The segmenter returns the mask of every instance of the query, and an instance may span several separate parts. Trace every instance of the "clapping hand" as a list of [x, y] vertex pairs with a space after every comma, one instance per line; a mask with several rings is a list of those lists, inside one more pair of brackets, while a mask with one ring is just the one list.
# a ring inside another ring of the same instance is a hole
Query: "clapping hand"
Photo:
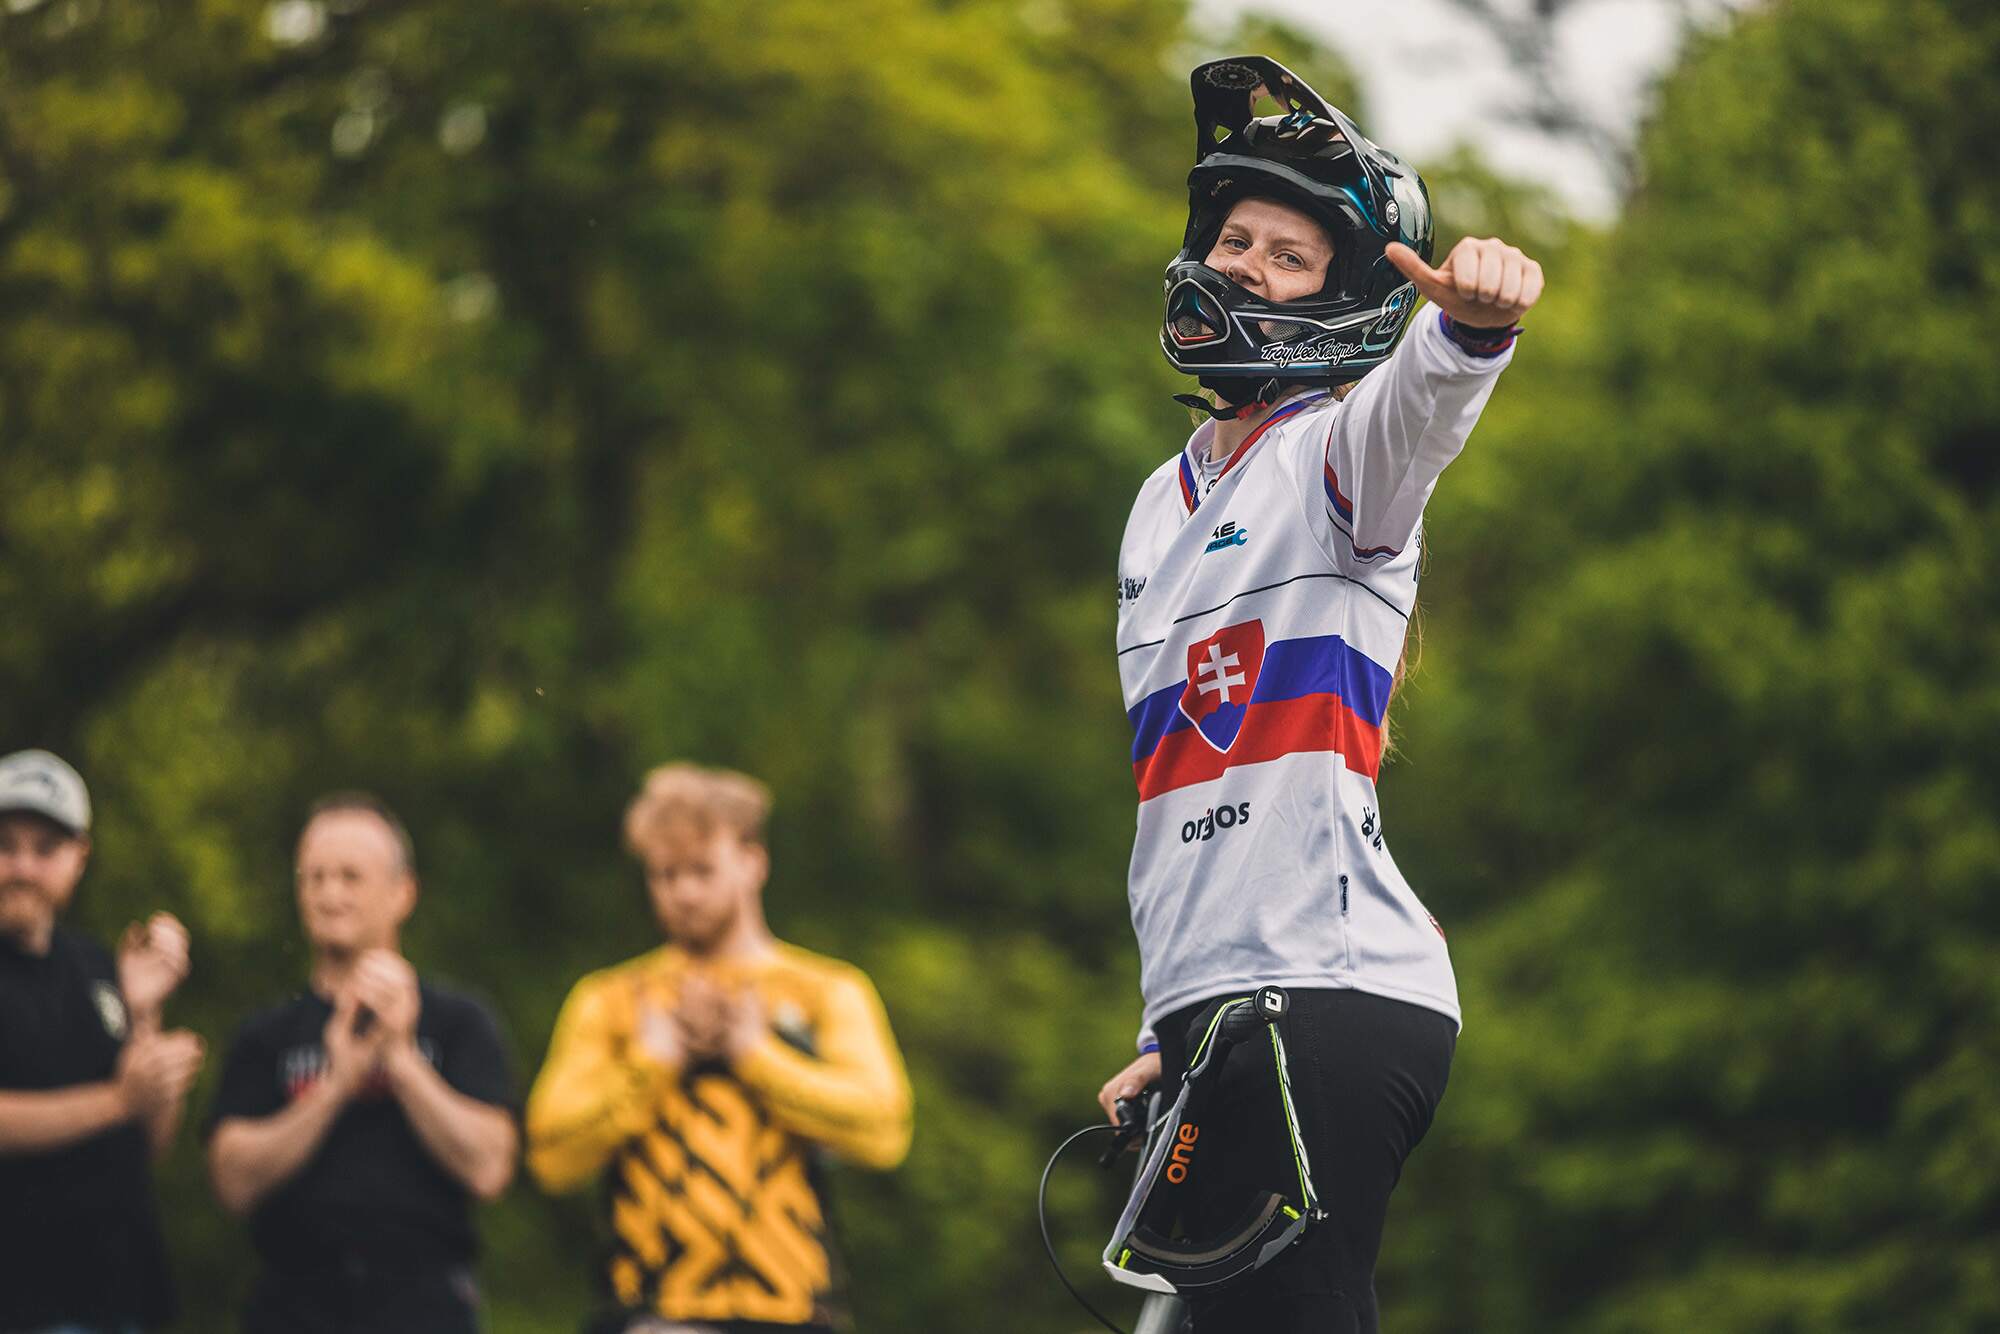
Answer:
[[341, 1099], [351, 1098], [361, 1092], [378, 1068], [384, 1045], [386, 1030], [372, 1021], [362, 1023], [362, 1008], [353, 990], [346, 987], [335, 997], [333, 1011], [323, 1031], [323, 1044], [327, 1059], [326, 1082]]
[[669, 1069], [678, 1069], [686, 1063], [687, 1051], [675, 1013], [651, 996], [642, 995], [638, 1002], [634, 1042], [647, 1059]]
[[166, 999], [188, 975], [190, 966], [189, 936], [184, 926], [170, 913], [154, 913], [146, 922], [129, 924], [121, 936], [117, 962], [119, 985], [125, 1001], [141, 1028], [154, 1026]]
[[385, 1043], [392, 1046], [413, 1043], [421, 1007], [421, 996], [416, 972], [405, 958], [387, 949], [370, 949], [358, 959], [347, 986], [359, 1003], [374, 1015], [374, 1025], [383, 1031]]
[[763, 1005], [755, 991], [747, 987], [729, 993], [709, 977], [692, 973], [682, 982], [679, 1006], [675, 1015], [684, 1047], [690, 1056], [699, 1059], [734, 1060], [745, 1054], [768, 1031]]
[[132, 1116], [147, 1121], [165, 1110], [177, 1106], [187, 1093], [202, 1066], [205, 1055], [204, 1042], [195, 1034], [185, 1030], [137, 1035], [120, 1052], [114, 1076], [119, 1095]]
[[414, 970], [403, 958], [387, 950], [371, 950], [362, 956], [334, 999], [334, 1011], [322, 1035], [328, 1061], [328, 1079], [339, 1096], [351, 1098], [363, 1090], [398, 1046], [413, 1043], [421, 1002]]

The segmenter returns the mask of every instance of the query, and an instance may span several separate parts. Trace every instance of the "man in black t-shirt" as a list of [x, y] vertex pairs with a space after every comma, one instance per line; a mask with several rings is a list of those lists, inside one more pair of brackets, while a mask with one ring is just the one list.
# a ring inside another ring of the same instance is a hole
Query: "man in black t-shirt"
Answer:
[[45, 751], [22, 751], [0, 759], [0, 1332], [67, 1330], [76, 1334], [122, 1334], [167, 1323], [173, 1304], [165, 1249], [154, 1203], [150, 1159], [170, 1145], [204, 1050], [193, 1033], [161, 1031], [163, 1003], [188, 972], [188, 941], [180, 923], [163, 913], [126, 931], [116, 961], [103, 948], [58, 926], [89, 860], [90, 803], [83, 781], [69, 765]]
[[400, 928], [414, 907], [418, 888], [408, 833], [386, 806], [359, 794], [329, 798], [316, 805], [301, 835], [297, 857], [297, 903], [313, 957], [309, 991], [245, 1021], [232, 1040], [208, 1127], [210, 1176], [225, 1207], [250, 1216], [253, 1240], [263, 1263], [243, 1319], [244, 1334], [469, 1334], [479, 1328], [471, 1199], [497, 1200], [512, 1179], [518, 1143], [512, 1081], [498, 1024], [477, 1001], [421, 981], [397, 951]]

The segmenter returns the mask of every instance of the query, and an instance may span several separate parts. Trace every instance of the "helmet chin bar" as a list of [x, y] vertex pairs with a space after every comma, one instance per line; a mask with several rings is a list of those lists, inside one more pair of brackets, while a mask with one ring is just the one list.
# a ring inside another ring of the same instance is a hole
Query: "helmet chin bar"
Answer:
[[[1107, 1273], [1120, 1283], [1150, 1291], [1170, 1293], [1212, 1288], [1255, 1271], [1296, 1241], [1320, 1214], [1291, 1096], [1284, 1045], [1276, 1022], [1289, 1009], [1289, 996], [1279, 987], [1262, 987], [1252, 996], [1227, 1000], [1217, 1008], [1195, 1052], [1173, 1106], [1151, 1130], [1144, 1165], [1102, 1260]], [[1204, 1166], [1199, 1148], [1209, 1110], [1214, 1103], [1229, 1053], [1238, 1046], [1268, 1050], [1276, 1072], [1279, 1098], [1298, 1174], [1296, 1198], [1270, 1190], [1258, 1191], [1232, 1223], [1213, 1236], [1175, 1237], [1174, 1228], [1187, 1203], [1182, 1197], [1188, 1184]]]
[[1282, 384], [1323, 384], [1355, 379], [1387, 356], [1417, 299], [1414, 284], [1404, 283], [1393, 290], [1382, 304], [1359, 309], [1339, 294], [1285, 302], [1269, 302], [1200, 261], [1180, 260], [1168, 267], [1166, 317], [1160, 334], [1163, 352], [1175, 367], [1236, 403], [1244, 390], [1271, 380]]

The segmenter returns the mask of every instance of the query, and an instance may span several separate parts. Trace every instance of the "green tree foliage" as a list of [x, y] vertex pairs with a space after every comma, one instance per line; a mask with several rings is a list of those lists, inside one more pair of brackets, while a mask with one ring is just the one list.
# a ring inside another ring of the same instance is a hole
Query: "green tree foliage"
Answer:
[[1433, 514], [1433, 673], [1410, 706], [1403, 857], [1428, 894], [1478, 913], [1453, 939], [1469, 1017], [1446, 1116], [1399, 1210], [1415, 1224], [1392, 1279], [1423, 1328], [1776, 1331], [1993, 1329], [2000, 1320], [1996, 883], [2000, 883], [2000, 557], [1995, 456], [2000, 384], [1992, 369], [2000, 185], [1981, 141], [1995, 117], [2000, 18], [1980, 4], [1778, 4], [1699, 46], [1669, 82], [1642, 148], [1641, 187], [1603, 250], [1554, 273], [1558, 302], [1522, 345], [1521, 367]]
[[[1186, 31], [1179, 6], [1118, 0], [1081, 4], [773, 3], [746, 24], [740, 5], [215, 0], [197, 7], [53, 0], [10, 5], [0, 36], [0, 409], [8, 477], [0, 496], [0, 711], [8, 744], [44, 743], [77, 758], [104, 812], [82, 918], [101, 930], [154, 903], [182, 913], [200, 945], [182, 1016], [221, 1041], [236, 1017], [302, 981], [286, 858], [302, 804], [328, 787], [375, 787], [411, 815], [429, 888], [410, 941], [420, 965], [494, 994], [529, 1070], [567, 984], [655, 938], [615, 844], [618, 811], [647, 764], [685, 754], [758, 771], [781, 793], [771, 915], [782, 932], [874, 970], [910, 1051], [924, 1129], [901, 1175], [840, 1183], [864, 1317], [872, 1328], [971, 1327], [962, 1312], [1064, 1310], [1026, 1242], [1038, 1158], [1128, 1049], [1135, 994], [1121, 883], [1130, 816], [1124, 730], [1109, 653], [1110, 557], [1131, 489], [1178, 427], [1152, 341], [1157, 267], [1177, 234], [1185, 95], [1161, 74]], [[522, 1191], [490, 1226], [500, 1320], [571, 1327], [593, 1269], [589, 1210]], [[191, 1153], [166, 1178], [194, 1327], [217, 1328], [244, 1285], [242, 1232], [208, 1203]], [[1065, 1186], [1070, 1232], [1095, 1232], [1102, 1198]]]
[[[774, 925], [875, 974], [912, 1062], [920, 1131], [902, 1172], [835, 1179], [864, 1330], [1070, 1330], [1084, 1323], [1043, 1271], [1031, 1201], [1040, 1160], [1130, 1048], [1135, 978], [1122, 887], [1133, 801], [1110, 645], [1112, 555], [1133, 488], [1184, 429], [1153, 343], [1159, 267], [1179, 237], [1189, 118], [1178, 70], [1207, 52], [1269, 49], [1352, 111], [1353, 82], [1328, 55], [1267, 22], [1208, 40], [1163, 0], [773, 0], [755, 12], [713, 1], [11, 0], [0, 23], [0, 747], [51, 745], [86, 770], [102, 816], [79, 917], [99, 933], [156, 904], [190, 920], [198, 970], [178, 1013], [212, 1038], [303, 979], [287, 859], [304, 802], [329, 787], [374, 787], [410, 816], [428, 889], [408, 943], [420, 966], [492, 994], [530, 1072], [569, 982], [655, 938], [616, 845], [617, 814], [645, 766], [676, 755], [748, 767], [776, 784]], [[1396, 853], [1452, 932], [1469, 1020], [1446, 1110], [1399, 1200], [1382, 1285], [1397, 1324], [1430, 1330], [1979, 1330], [1996, 1323], [1995, 882], [1994, 377], [1995, 188], [1978, 140], [1995, 115], [1996, 21], [1970, 0], [1781, 4], [1702, 44], [1667, 85], [1628, 217], [1596, 238], [1466, 156], [1425, 164], [1450, 239], [1497, 232], [1548, 258], [1553, 287], [1471, 450], [1444, 480], [1429, 528], [1429, 652], [1396, 706], [1405, 749], [1384, 780]], [[593, 1210], [522, 1187], [485, 1221], [498, 1334], [572, 1330], [592, 1284]], [[249, 1258], [184, 1147], [163, 1180], [193, 1330], [226, 1328]], [[1078, 1167], [1055, 1182], [1055, 1222], [1073, 1269], [1089, 1268], [1116, 1186]]]

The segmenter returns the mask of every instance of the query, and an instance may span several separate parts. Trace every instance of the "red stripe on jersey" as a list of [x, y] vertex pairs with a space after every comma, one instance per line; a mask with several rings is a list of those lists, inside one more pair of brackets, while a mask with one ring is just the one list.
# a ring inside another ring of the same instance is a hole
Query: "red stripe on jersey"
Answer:
[[1295, 753], [1338, 751], [1348, 769], [1374, 780], [1379, 773], [1382, 750], [1381, 730], [1354, 714], [1338, 695], [1323, 693], [1250, 705], [1235, 742], [1226, 753], [1217, 750], [1196, 728], [1184, 728], [1165, 735], [1151, 755], [1133, 765], [1141, 802], [1185, 786], [1216, 779], [1232, 767], [1270, 761]]
[[[1289, 402], [1274, 411], [1250, 433], [1232, 454], [1216, 477], [1217, 483], [1239, 464], [1258, 441], [1276, 424], [1327, 397], [1326, 393], [1322, 392]], [[1181, 481], [1184, 503], [1191, 515], [1199, 506], [1199, 498], [1193, 485], [1193, 470], [1184, 448], [1181, 463]]]

